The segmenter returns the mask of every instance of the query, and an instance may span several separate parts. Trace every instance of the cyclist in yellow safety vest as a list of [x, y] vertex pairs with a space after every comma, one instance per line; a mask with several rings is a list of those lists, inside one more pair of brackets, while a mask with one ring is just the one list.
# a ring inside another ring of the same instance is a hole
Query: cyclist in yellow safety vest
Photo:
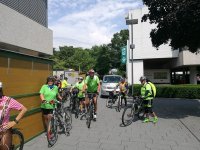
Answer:
[[143, 123], [146, 123], [150, 121], [149, 117], [149, 113], [154, 119], [153, 120], [153, 123], [156, 123], [158, 121], [158, 117], [156, 116], [155, 112], [153, 112], [152, 108], [154, 96], [153, 93], [153, 88], [152, 90], [150, 83], [149, 85], [145, 76], [141, 76], [143, 77], [140, 77], [140, 81], [142, 85], [141, 90], [141, 95], [143, 99], [143, 102], [145, 113], [146, 118], [143, 121]]
[[[118, 83], [116, 87], [118, 87], [119, 85], [120, 92], [122, 96], [122, 99], [124, 99], [125, 105], [126, 107], [127, 105], [127, 100], [128, 88], [128, 84], [125, 80], [125, 78], [122, 78], [120, 82]], [[121, 100], [121, 104], [122, 106], [122, 102]]]
[[85, 99], [85, 93], [83, 91], [84, 89], [83, 88], [85, 83], [83, 79], [83, 77], [78, 77], [78, 82], [74, 85], [70, 91], [71, 91], [75, 88], [77, 88], [79, 90], [78, 97], [80, 104], [80, 110], [82, 114], [83, 112], [84, 107], [85, 109], [85, 101], [84, 103]]
[[68, 79], [69, 78], [65, 77], [64, 78], [61, 82], [61, 88], [67, 88], [70, 84], [69, 85], [67, 81]]

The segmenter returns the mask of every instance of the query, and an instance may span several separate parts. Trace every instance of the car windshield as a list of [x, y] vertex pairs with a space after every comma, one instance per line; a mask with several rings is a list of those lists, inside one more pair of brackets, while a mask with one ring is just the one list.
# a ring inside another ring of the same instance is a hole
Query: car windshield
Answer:
[[105, 76], [103, 80], [103, 83], [116, 83], [120, 82], [121, 78], [120, 76]]

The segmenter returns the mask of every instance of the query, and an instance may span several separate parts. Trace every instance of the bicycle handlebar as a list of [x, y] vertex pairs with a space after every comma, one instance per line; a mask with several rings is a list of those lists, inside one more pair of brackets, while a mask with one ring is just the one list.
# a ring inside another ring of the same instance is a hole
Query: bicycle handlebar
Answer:
[[57, 100], [52, 100], [48, 101], [46, 100], [42, 100], [45, 101], [41, 103], [51, 104], [52, 105], [57, 103], [60, 104], [61, 102]]

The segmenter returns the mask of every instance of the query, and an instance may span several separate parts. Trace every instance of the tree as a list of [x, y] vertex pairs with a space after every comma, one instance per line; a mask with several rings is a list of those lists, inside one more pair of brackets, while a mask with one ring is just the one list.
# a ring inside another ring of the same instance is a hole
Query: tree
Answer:
[[97, 60], [96, 61], [95, 69], [98, 73], [99, 75], [103, 75], [108, 73], [111, 67], [110, 62], [111, 58], [109, 50], [109, 47], [107, 45], [103, 45], [99, 47]]
[[154, 47], [159, 48], [160, 45], [165, 44], [169, 42], [170, 46], [174, 49], [188, 47], [191, 52], [196, 53], [194, 52], [199, 52], [200, 44], [200, 1], [198, 0], [143, 0], [144, 4], [148, 6], [149, 12], [150, 13], [146, 14], [142, 17], [142, 21], [146, 21], [149, 19], [151, 24], [153, 23], [157, 24], [157, 28], [152, 30], [150, 34], [151, 39]]
[[86, 49], [87, 50], [85, 50], [81, 48], [75, 48], [71, 46], [66, 46], [58, 48], [61, 50], [57, 51], [54, 50], [54, 56], [53, 54], [52, 59], [54, 62], [53, 68], [56, 69], [67, 69], [71, 68], [77, 70], [82, 69], [80, 70], [85, 72], [87, 71], [95, 66], [95, 59], [92, 57], [91, 56], [90, 51]]
[[125, 64], [121, 64], [121, 47], [125, 46], [127, 45], [127, 41], [129, 36], [129, 32], [128, 29], [123, 29], [125, 30], [122, 30], [118, 33], [116, 33], [114, 34], [112, 40], [111, 38], [111, 42], [110, 46], [112, 50], [111, 51], [111, 57], [112, 55], [111, 64], [112, 68], [117, 68], [121, 73], [122, 71], [123, 75], [126, 70], [126, 66]]

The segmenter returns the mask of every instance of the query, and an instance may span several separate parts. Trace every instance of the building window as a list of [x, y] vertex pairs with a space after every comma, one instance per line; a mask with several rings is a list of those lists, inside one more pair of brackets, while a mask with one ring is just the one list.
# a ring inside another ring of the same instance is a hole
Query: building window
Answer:
[[166, 72], [154, 72], [154, 79], [168, 79], [168, 73]]

